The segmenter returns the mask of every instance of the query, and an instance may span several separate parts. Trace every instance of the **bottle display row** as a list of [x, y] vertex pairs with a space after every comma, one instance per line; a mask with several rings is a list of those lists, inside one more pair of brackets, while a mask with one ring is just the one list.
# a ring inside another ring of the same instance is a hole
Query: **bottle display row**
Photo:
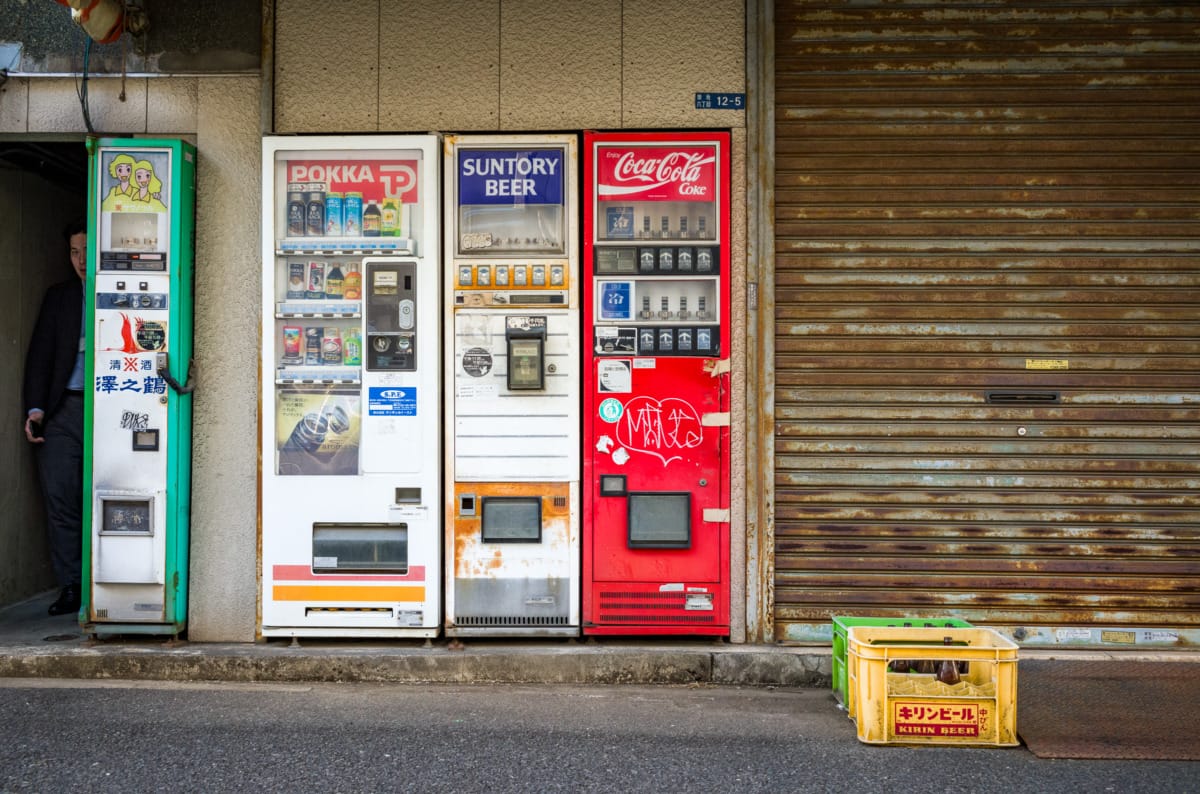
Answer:
[[287, 237], [400, 237], [404, 235], [402, 224], [404, 203], [396, 196], [385, 196], [380, 201], [370, 197], [364, 201], [363, 193], [358, 191], [343, 192], [329, 191], [325, 182], [289, 183], [287, 187]]
[[357, 261], [340, 262], [336, 260], [328, 262], [321, 260], [303, 260], [289, 259], [286, 264], [287, 268], [286, 291], [284, 296], [288, 301], [301, 300], [362, 300], [362, 278]]
[[286, 365], [359, 367], [362, 362], [362, 337], [359, 328], [341, 328], [335, 325], [311, 326], [285, 325], [281, 331], [281, 363]]
[[711, 205], [700, 202], [656, 202], [640, 205], [624, 205], [602, 204], [603, 214], [599, 220], [604, 225], [596, 227], [600, 240], [716, 240], [716, 235], [707, 213], [712, 211]]

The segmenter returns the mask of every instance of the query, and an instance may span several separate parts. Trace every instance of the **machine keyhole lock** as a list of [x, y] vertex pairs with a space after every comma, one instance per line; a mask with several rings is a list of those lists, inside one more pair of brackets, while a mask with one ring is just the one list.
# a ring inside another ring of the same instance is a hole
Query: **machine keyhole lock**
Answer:
[[551, 363], [547, 367], [548, 373], [552, 374], [556, 372], [557, 370], [556, 364]]
[[703, 478], [698, 481], [699, 486], [703, 487], [707, 485], [707, 480]]

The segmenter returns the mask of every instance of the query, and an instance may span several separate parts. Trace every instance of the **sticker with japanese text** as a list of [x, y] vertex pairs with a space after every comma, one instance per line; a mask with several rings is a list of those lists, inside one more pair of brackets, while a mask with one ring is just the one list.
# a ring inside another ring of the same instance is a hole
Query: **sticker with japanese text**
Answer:
[[892, 701], [895, 736], [946, 736], [979, 737], [980, 728], [986, 721], [988, 712], [987, 708], [977, 703], [960, 703], [905, 701]]

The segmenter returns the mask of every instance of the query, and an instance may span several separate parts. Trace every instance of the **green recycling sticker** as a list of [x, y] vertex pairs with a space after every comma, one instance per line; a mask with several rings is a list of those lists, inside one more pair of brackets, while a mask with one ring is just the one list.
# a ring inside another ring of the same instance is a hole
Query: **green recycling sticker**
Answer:
[[616, 423], [623, 413], [623, 405], [617, 398], [608, 398], [603, 400], [599, 407], [598, 412], [601, 419], [609, 423]]

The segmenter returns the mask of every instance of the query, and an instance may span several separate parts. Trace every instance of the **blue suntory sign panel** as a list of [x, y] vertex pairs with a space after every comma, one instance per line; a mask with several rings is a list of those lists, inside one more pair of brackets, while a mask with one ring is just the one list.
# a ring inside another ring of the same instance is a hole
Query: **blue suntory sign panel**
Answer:
[[458, 167], [459, 205], [563, 204], [564, 199], [564, 153], [561, 149], [539, 150], [466, 150], [460, 151]]

